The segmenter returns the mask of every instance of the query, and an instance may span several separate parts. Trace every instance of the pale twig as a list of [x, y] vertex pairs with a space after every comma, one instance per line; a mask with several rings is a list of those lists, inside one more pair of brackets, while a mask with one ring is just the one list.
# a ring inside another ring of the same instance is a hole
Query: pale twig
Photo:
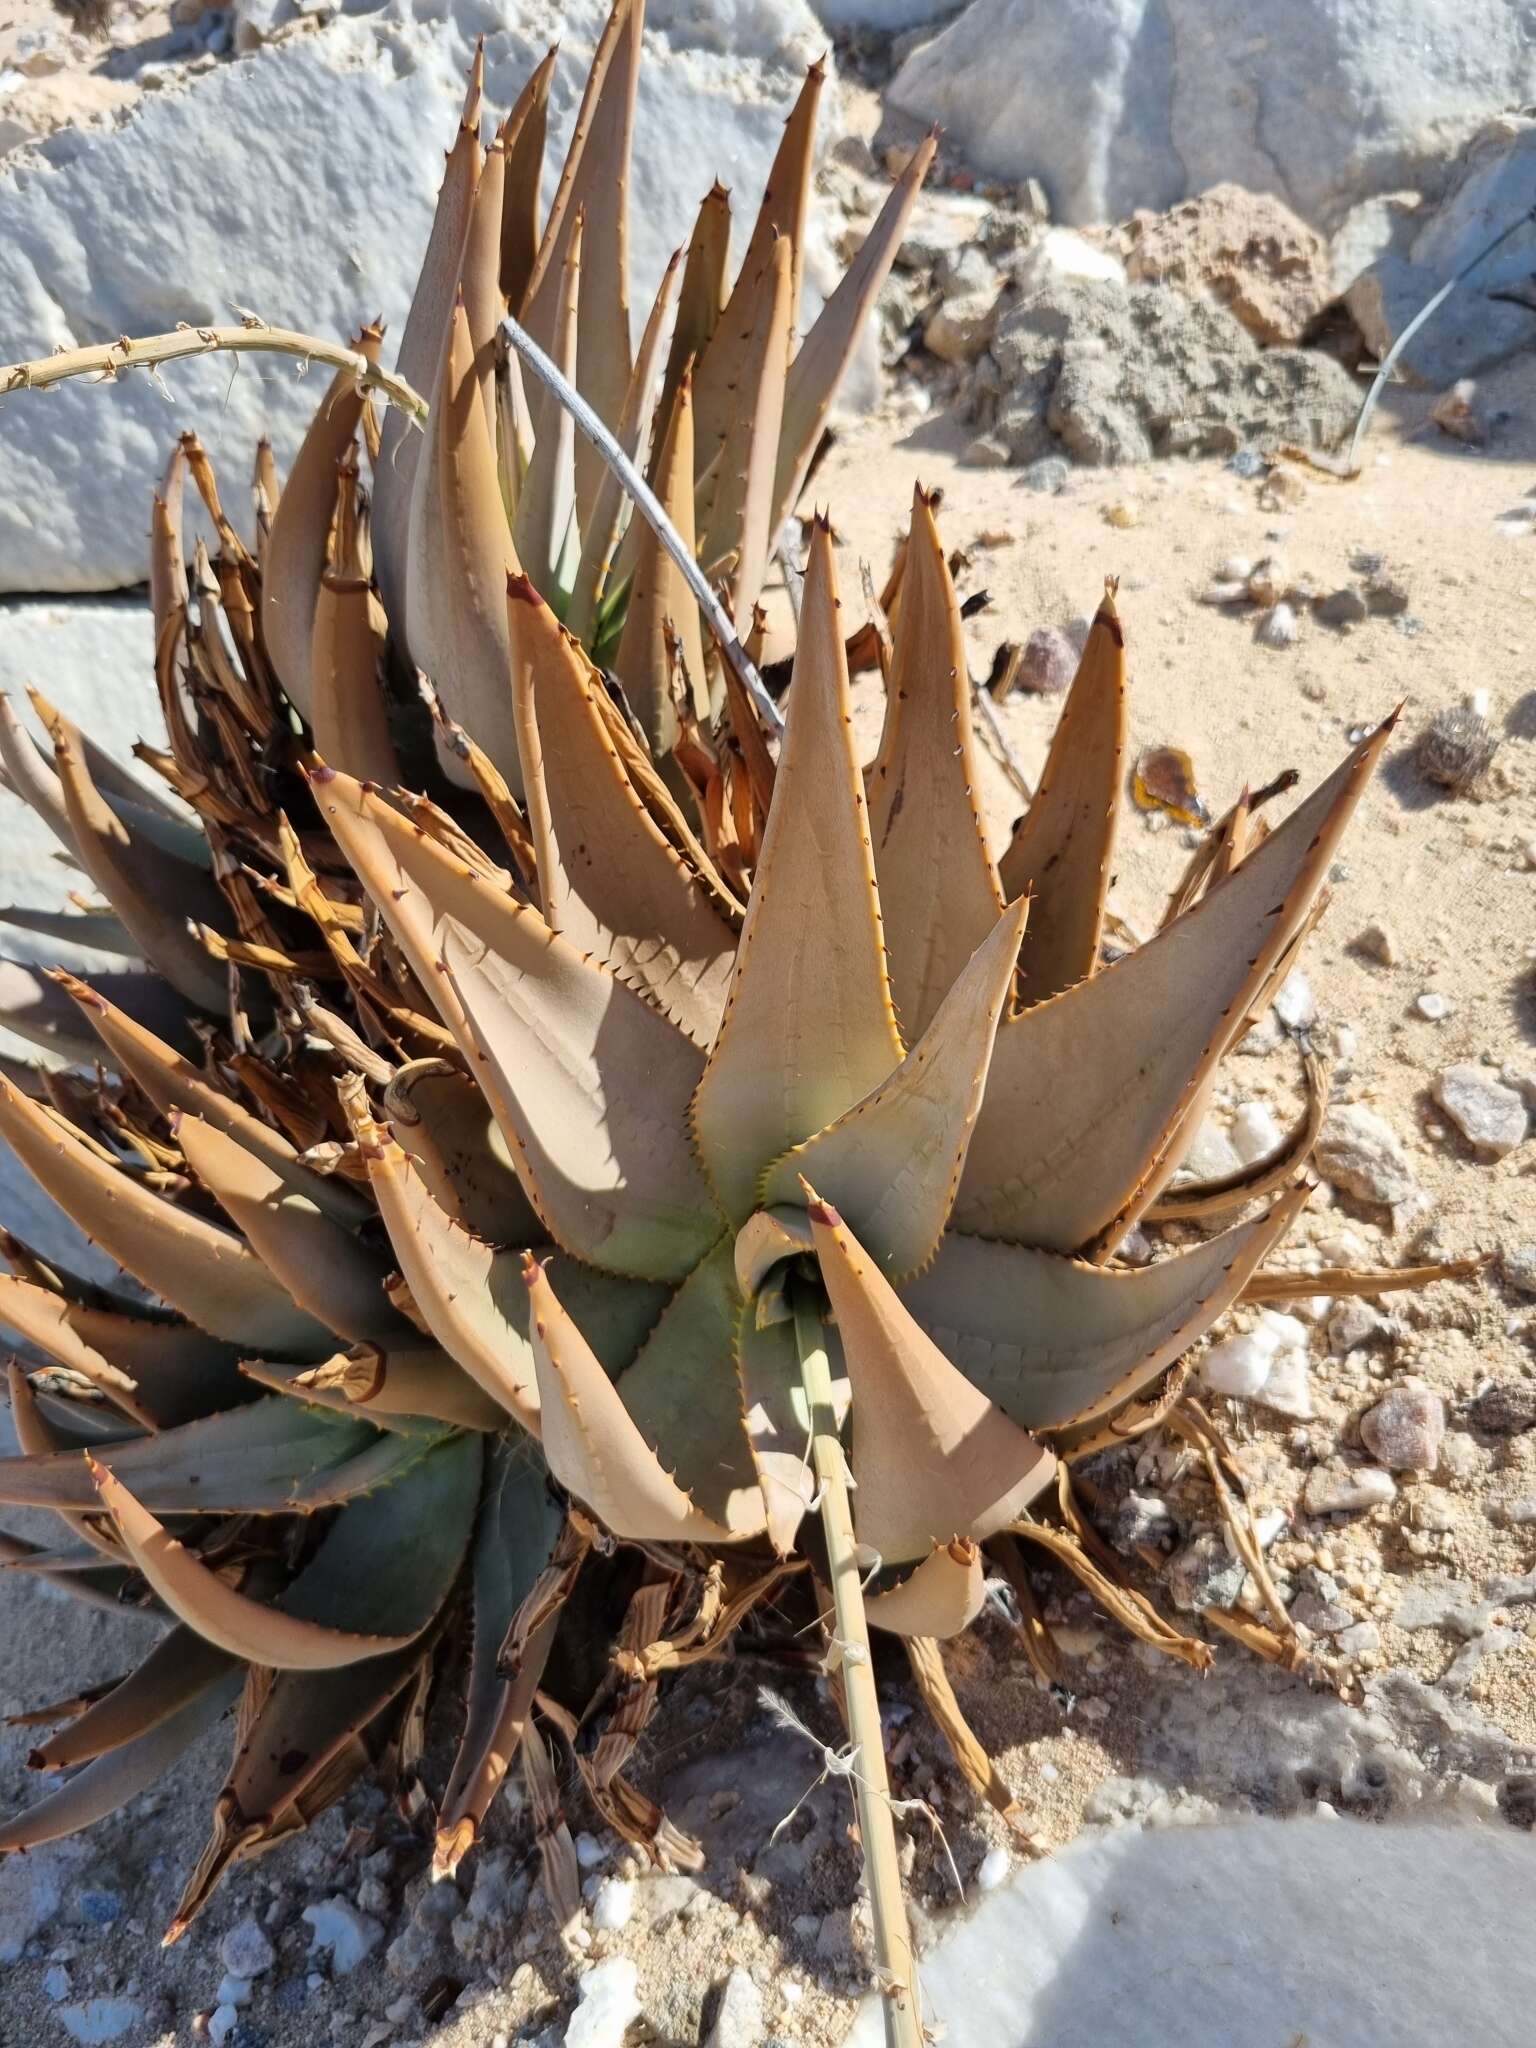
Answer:
[[795, 1304], [794, 1320], [802, 1383], [810, 1415], [814, 1469], [822, 1492], [821, 1517], [832, 1586], [836, 1642], [841, 1648], [841, 1676], [856, 1770], [850, 1765], [872, 1913], [875, 1955], [883, 1992], [886, 2048], [922, 2048], [923, 2036], [916, 1974], [903, 1895], [883, 1741], [848, 1488], [848, 1473], [837, 1430], [831, 1374], [821, 1317], [814, 1303]]
[[684, 577], [723, 656], [757, 706], [772, 733], [782, 733], [783, 719], [704, 573], [661, 504], [612, 432], [570, 383], [561, 370], [511, 315], [502, 320], [502, 331], [523, 362], [562, 407], [603, 458]]
[[41, 390], [68, 379], [95, 374], [103, 381], [112, 381], [126, 371], [139, 367], [156, 380], [162, 363], [212, 353], [277, 353], [352, 371], [361, 390], [376, 390], [421, 426], [427, 417], [428, 404], [403, 378], [370, 362], [364, 355], [342, 344], [290, 330], [270, 327], [250, 316], [238, 326], [180, 326], [171, 332], [139, 338], [121, 337], [116, 342], [56, 352], [35, 360], [0, 366], [0, 395], [24, 389]]

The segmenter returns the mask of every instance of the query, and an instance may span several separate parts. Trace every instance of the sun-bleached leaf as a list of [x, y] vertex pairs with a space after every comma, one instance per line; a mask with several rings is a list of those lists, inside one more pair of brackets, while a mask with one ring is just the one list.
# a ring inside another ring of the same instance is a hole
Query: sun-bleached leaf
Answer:
[[[683, 576], [648, 524], [644, 520], [622, 633], [613, 666], [657, 760], [668, 760], [678, 737], [678, 716], [673, 696], [671, 639], [688, 678], [695, 717], [705, 719], [709, 712], [705, 653], [698, 605]], [[653, 487], [686, 546], [694, 548], [694, 473], [691, 380], [683, 375], [654, 472]]]
[[[434, 683], [446, 712], [471, 733], [515, 792], [521, 796], [522, 781], [513, 716], [505, 591], [508, 577], [519, 569], [500, 487], [495, 454], [485, 420], [467, 314], [460, 299], [448, 314], [445, 345], [414, 481], [407, 565], [411, 655]], [[467, 786], [471, 780], [463, 764], [439, 744], [438, 757], [448, 778]]]
[[285, 1176], [216, 1126], [191, 1114], [179, 1113], [173, 1129], [190, 1168], [234, 1222], [273, 1276], [316, 1321], [352, 1340], [384, 1339], [401, 1331], [402, 1323], [383, 1290], [390, 1263], [290, 1184]]
[[822, 56], [808, 66], [805, 80], [788, 117], [764, 187], [759, 210], [738, 276], [749, 280], [767, 259], [775, 236], [782, 236], [791, 248], [790, 315], [791, 326], [798, 320], [804, 262], [805, 226], [815, 168], [818, 113], [826, 75], [826, 60]]
[[[337, 467], [353, 446], [367, 398], [353, 371], [338, 370], [320, 403], [292, 465], [267, 536], [261, 574], [261, 630], [266, 651], [282, 687], [305, 721], [314, 723], [311, 665], [316, 605], [335, 505]], [[377, 362], [383, 336], [379, 327], [364, 326], [348, 345], [372, 364]]]
[[833, 1122], [885, 1080], [903, 1056], [890, 998], [864, 794], [853, 742], [847, 673], [830, 531], [820, 524], [813, 537], [776, 792], [736, 957], [725, 1014], [694, 1103], [694, 1128], [700, 1155], [729, 1217], [739, 1226], [756, 1207], [755, 1190], [767, 1164]]
[[1126, 696], [1124, 638], [1111, 588], [1107, 588], [1093, 623], [1034, 796], [998, 867], [1009, 895], [1031, 890], [1035, 902], [1020, 962], [1021, 993], [1026, 1005], [1048, 999], [1095, 973], [1110, 879], [1126, 747]]
[[[479, 138], [484, 76], [483, 53], [477, 49], [470, 73], [462, 119], [446, 162], [433, 222], [401, 340], [395, 368], [413, 389], [429, 397], [435, 414], [440, 374], [460, 283], [463, 256], [483, 154]], [[408, 617], [408, 578], [416, 471], [423, 458], [425, 434], [396, 406], [386, 409], [374, 479], [373, 524], [376, 575], [395, 644], [402, 651], [413, 645]]]
[[145, 1285], [208, 1333], [287, 1355], [319, 1357], [333, 1349], [322, 1324], [303, 1312], [238, 1236], [168, 1202], [104, 1160], [65, 1125], [0, 1077], [0, 1132], [35, 1179], [96, 1245]]
[[[582, 530], [581, 552], [566, 618], [570, 630], [586, 644], [596, 642], [599, 615], [614, 593], [613, 565], [620, 519], [627, 499], [616, 471], [604, 464], [597, 491]], [[662, 275], [636, 354], [624, 405], [615, 429], [615, 438], [631, 460], [639, 461], [651, 421], [656, 367], [682, 259], [682, 250], [675, 251]], [[690, 448], [688, 483], [688, 543], [691, 548], [692, 485]], [[634, 522], [654, 541], [649, 523], [636, 514]], [[677, 517], [663, 490], [662, 498], [676, 525]]]
[[1155, 1192], [1168, 1150], [1194, 1100], [1309, 912], [1347, 822], [1393, 727], [1391, 719], [1365, 740], [1220, 886], [1148, 943], [1085, 982], [1004, 1022], [997, 1035], [987, 1093], [975, 1128], [952, 1221], [959, 1230], [1065, 1252], [1113, 1247]]
[[525, 1191], [556, 1242], [589, 1262], [644, 1278], [681, 1278], [718, 1236], [707, 1189], [687, 1144], [686, 1105], [702, 1063], [696, 1048], [640, 997], [549, 929], [539, 914], [472, 876], [374, 794], [337, 775], [314, 785], [317, 803], [416, 972], [461, 1043], [506, 1138]]
[[488, 435], [494, 452], [497, 429], [496, 360], [499, 326], [507, 308], [500, 287], [501, 242], [504, 213], [506, 154], [498, 135], [484, 155], [466, 236], [461, 268], [461, 288]]
[[547, 1467], [532, 1445], [500, 1441], [487, 1449], [481, 1510], [472, 1560], [472, 1639], [463, 1731], [438, 1813], [433, 1877], [450, 1876], [468, 1852], [515, 1756], [555, 1632], [557, 1614], [534, 1631], [515, 1676], [505, 1678], [500, 1667], [503, 1644], [521, 1606], [548, 1561], [562, 1526], [562, 1512], [548, 1484]]
[[136, 1319], [88, 1304], [78, 1304], [18, 1276], [0, 1274], [0, 1323], [19, 1332], [59, 1364], [91, 1381], [117, 1408], [151, 1428], [169, 1427], [247, 1398], [236, 1369], [239, 1347], [210, 1337], [186, 1324]]
[[731, 212], [729, 191], [717, 180], [701, 203], [688, 247], [657, 416], [660, 438], [664, 438], [682, 378], [706, 348], [718, 324], [726, 299], [725, 277], [730, 238]]
[[506, 160], [502, 206], [500, 284], [503, 297], [514, 310], [521, 309], [532, 273], [539, 242], [539, 199], [547, 130], [549, 96], [558, 47], [552, 46], [524, 84], [498, 135]]
[[237, 1666], [210, 1680], [175, 1712], [131, 1741], [88, 1763], [47, 1796], [0, 1825], [0, 1854], [34, 1848], [79, 1832], [127, 1805], [163, 1776], [237, 1700], [243, 1679], [243, 1670]]
[[984, 1597], [984, 1567], [979, 1546], [958, 1540], [935, 1548], [921, 1564], [898, 1585], [866, 1598], [866, 1615], [869, 1625], [899, 1635], [944, 1640], [963, 1633], [980, 1610]]
[[894, 186], [853, 261], [822, 308], [791, 363], [785, 392], [771, 524], [775, 531], [793, 509], [801, 491], [835, 395], [855, 351], [859, 337], [902, 242], [917, 195], [937, 148], [934, 136], [925, 137]]
[[1056, 1466], [1053, 1455], [1015, 1423], [951, 1362], [920, 1326], [835, 1209], [812, 1195], [808, 1203], [818, 1262], [841, 1341], [851, 1392], [855, 1521], [860, 1542], [873, 1548], [887, 1566], [923, 1559], [934, 1546], [958, 1537], [980, 1542], [1013, 1522], [1049, 1482]]
[[1111, 1412], [1166, 1371], [1232, 1305], [1307, 1199], [1304, 1188], [1281, 1196], [1266, 1212], [1207, 1241], [1142, 1268], [1114, 1271], [1028, 1248], [950, 1232], [929, 1269], [899, 1290], [908, 1311], [967, 1378], [1023, 1428], [1049, 1430]]
[[387, 628], [382, 609], [372, 591], [369, 554], [364, 550], [355, 459], [341, 463], [333, 483], [334, 512], [333, 545], [314, 604], [310, 658], [311, 718], [316, 748], [323, 759], [361, 778], [396, 783], [400, 775], [381, 678]]
[[[593, 54], [582, 101], [525, 302], [522, 324], [548, 351], [558, 321], [559, 277], [579, 213], [586, 252], [581, 286], [582, 394], [611, 428], [619, 421], [632, 370], [629, 316], [629, 190], [631, 149], [644, 18], [644, 0], [616, 0]], [[578, 523], [584, 525], [596, 497], [605, 464], [584, 436], [575, 453]], [[543, 434], [558, 407], [546, 393], [535, 410], [538, 431]]]
[[1004, 900], [985, 842], [971, 714], [971, 689], [959, 606], [928, 496], [919, 486], [914, 497], [881, 744], [867, 779], [870, 824], [896, 1011], [909, 1044], [925, 1032], [950, 988], [996, 921]]
[[[731, 1241], [723, 1239], [684, 1281], [618, 1384], [622, 1401], [644, 1437], [660, 1454], [677, 1459], [676, 1479], [700, 1508], [740, 1536], [758, 1533], [765, 1526], [765, 1510], [746, 1433], [734, 1360], [735, 1334], [743, 1303], [734, 1277]], [[571, 1309], [580, 1326], [580, 1309]]]
[[709, 892], [681, 859], [634, 788], [597, 697], [603, 681], [527, 580], [518, 578], [507, 591], [516, 695], [525, 754], [536, 748], [539, 765], [528, 762], [527, 797], [545, 915], [556, 931], [650, 994], [658, 1008], [701, 1047], [709, 1045], [719, 1022], [737, 939]]
[[530, 1244], [543, 1236], [538, 1218], [522, 1189], [509, 1147], [481, 1090], [457, 1067], [441, 1057], [412, 1062], [396, 1071], [384, 1090], [383, 1106], [395, 1138], [411, 1158], [439, 1207], [468, 1231], [495, 1244]]
[[211, 1083], [206, 1074], [110, 1001], [96, 986], [59, 972], [56, 979], [94, 1029], [112, 1065], [142, 1090], [163, 1116], [185, 1111], [215, 1126], [272, 1169], [294, 1193], [301, 1194], [338, 1221], [355, 1224], [369, 1216], [369, 1205], [354, 1189], [303, 1165], [290, 1141]]
[[99, 792], [87, 768], [77, 728], [40, 699], [36, 698], [54, 744], [55, 762], [71, 836], [85, 867], [143, 953], [189, 1002], [216, 1014], [227, 1006], [228, 991], [224, 972], [188, 929], [188, 919], [222, 930], [228, 923], [228, 909], [210, 876], [167, 853], [147, 835], [132, 832]]
[[758, 1193], [762, 1208], [794, 1204], [807, 1180], [855, 1225], [862, 1242], [887, 1277], [898, 1278], [923, 1266], [937, 1247], [954, 1199], [974, 1123], [982, 1102], [995, 1034], [1008, 1001], [1029, 903], [1022, 899], [999, 917], [947, 994], [928, 1028], [896, 1069], [878, 1088], [826, 1129], [773, 1163]]
[[[82, 1021], [79, 1011], [51, 973], [24, 962], [0, 958], [0, 1025], [55, 1055], [62, 1064], [90, 1068], [100, 1056], [100, 1047]], [[186, 1050], [195, 1050], [197, 1041], [189, 1027], [187, 1004], [168, 983], [151, 970], [140, 972], [97, 974], [94, 980], [123, 1010], [144, 1020]]]
[[792, 316], [793, 247], [785, 236], [770, 242], [750, 292], [735, 294], [695, 375], [695, 464], [701, 478], [702, 529], [698, 552], [706, 564], [734, 557], [727, 580], [728, 608], [744, 634], [764, 584], [774, 534], [773, 505], [775, 467], [783, 408]]
[[[574, 578], [576, 558], [576, 434], [573, 416], [562, 406], [546, 406], [539, 414], [532, 455], [519, 489], [513, 539], [516, 556], [551, 604], [563, 615], [569, 578]], [[576, 385], [580, 366], [580, 330], [578, 324], [584, 217], [578, 208], [562, 258], [556, 319], [550, 354], [569, 384]]]
[[702, 1510], [667, 1472], [626, 1409], [619, 1394], [553, 1290], [538, 1259], [527, 1254], [523, 1271], [530, 1295], [533, 1348], [539, 1387], [542, 1444], [551, 1471], [614, 1535], [631, 1540], [730, 1542], [734, 1533]]
[[29, 1767], [39, 1770], [72, 1769], [131, 1743], [167, 1721], [211, 1685], [232, 1674], [229, 1655], [202, 1640], [194, 1631], [179, 1625], [171, 1628], [131, 1673], [28, 1754]]
[[[165, 1605], [199, 1635], [234, 1656], [268, 1669], [329, 1670], [403, 1648], [431, 1623], [456, 1578], [470, 1536], [479, 1481], [480, 1449], [477, 1438], [466, 1432], [430, 1449], [386, 1491], [343, 1508], [310, 1561], [272, 1605], [240, 1591], [177, 1540], [108, 1468], [92, 1460], [91, 1476], [132, 1560]], [[313, 1617], [337, 1611], [337, 1593], [345, 1588], [349, 1628]], [[374, 1627], [386, 1614], [395, 1618], [394, 1628]]]

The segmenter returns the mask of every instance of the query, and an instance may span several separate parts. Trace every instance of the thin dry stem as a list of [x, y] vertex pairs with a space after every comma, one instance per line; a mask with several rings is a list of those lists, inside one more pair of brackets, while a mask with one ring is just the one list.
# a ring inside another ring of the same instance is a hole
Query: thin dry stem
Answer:
[[872, 1912], [876, 1959], [882, 1985], [887, 2048], [924, 2048], [918, 1989], [898, 1860], [880, 1717], [849, 1497], [848, 1475], [835, 1419], [830, 1369], [820, 1318], [813, 1307], [796, 1304], [795, 1326], [802, 1381], [810, 1413], [812, 1454], [832, 1583], [835, 1627], [849, 1726], [855, 1749], [854, 1790]]
[[238, 325], [218, 327], [182, 325], [168, 333], [136, 338], [124, 336], [112, 343], [62, 350], [43, 358], [0, 366], [0, 395], [23, 389], [39, 390], [76, 377], [93, 375], [110, 382], [126, 371], [137, 367], [153, 377], [165, 362], [214, 353], [274, 352], [353, 371], [360, 388], [377, 391], [421, 426], [428, 415], [428, 404], [404, 379], [369, 362], [366, 357], [343, 344], [281, 328], [272, 328], [250, 315]]

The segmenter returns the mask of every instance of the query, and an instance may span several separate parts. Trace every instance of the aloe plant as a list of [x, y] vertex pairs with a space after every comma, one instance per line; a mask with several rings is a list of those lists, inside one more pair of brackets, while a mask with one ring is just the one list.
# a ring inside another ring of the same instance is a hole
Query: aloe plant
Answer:
[[[173, 1934], [228, 1872], [303, 1826], [362, 1773], [413, 1767], [429, 1694], [467, 1642], [462, 1742], [436, 1811], [436, 1870], [457, 1867], [515, 1758], [523, 1762], [556, 1908], [575, 1910], [574, 1867], [542, 1727], [562, 1736], [601, 1815], [663, 1863], [698, 1852], [623, 1775], [663, 1671], [724, 1650], [747, 1614], [811, 1585], [847, 1713], [894, 2039], [917, 2029], [866, 1627], [900, 1637], [973, 1782], [1006, 1802], [949, 1694], [937, 1646], [977, 1616], [988, 1547], [1035, 1536], [1166, 1647], [1208, 1658], [1105, 1576], [1080, 1539], [1069, 1466], [1164, 1412], [1183, 1357], [1233, 1302], [1296, 1285], [1259, 1269], [1298, 1211], [1315, 1117], [1238, 1182], [1179, 1194], [1181, 1213], [1240, 1220], [1143, 1268], [1116, 1258], [1127, 1231], [1158, 1213], [1225, 1056], [1290, 968], [1390, 720], [1272, 831], [1246, 797], [1214, 829], [1156, 938], [1105, 963], [1104, 927], [1125, 743], [1124, 639], [1112, 590], [1098, 611], [1035, 798], [999, 862], [981, 828], [961, 616], [929, 499], [919, 490], [890, 608], [885, 731], [867, 773], [856, 755], [831, 529], [813, 525], [783, 741], [776, 748], [648, 528], [618, 536], [618, 500], [492, 349], [496, 306], [518, 304], [638, 451], [651, 372], [663, 373], [649, 466], [658, 490], [750, 633], [773, 534], [794, 499], [852, 327], [837, 294], [785, 372], [817, 79], [799, 103], [738, 281], [723, 311], [724, 199], [711, 193], [687, 260], [669, 363], [651, 327], [627, 363], [622, 177], [640, 12], [621, 3], [607, 30], [550, 219], [535, 217], [546, 66], [481, 162], [474, 85], [400, 360], [432, 394], [423, 436], [378, 426], [345, 363], [285, 484], [259, 459], [257, 547], [240, 542], [196, 441], [182, 442], [154, 506], [152, 595], [167, 746], [137, 750], [169, 795], [112, 761], [39, 696], [51, 759], [6, 706], [0, 763], [106, 899], [89, 921], [126, 959], [114, 977], [33, 976], [6, 1017], [87, 1070], [0, 1081], [0, 1131], [42, 1187], [151, 1298], [90, 1284], [7, 1237], [0, 1317], [29, 1347], [10, 1375], [20, 1455], [0, 1462], [0, 1502], [57, 1512], [53, 1548], [3, 1538], [9, 1561], [83, 1598], [150, 1609], [168, 1634], [104, 1697], [61, 1703], [33, 1762], [64, 1781], [0, 1829], [0, 1851], [52, 1839], [114, 1811], [235, 1705], [236, 1750]], [[218, 536], [185, 570], [180, 499], [190, 473]], [[849, 274], [861, 307], [888, 258], [910, 189]], [[414, 664], [436, 685], [432, 728], [391, 678]], [[612, 1642], [586, 1589], [621, 1584], [627, 1617]], [[370, 498], [354, 445], [377, 450]]]

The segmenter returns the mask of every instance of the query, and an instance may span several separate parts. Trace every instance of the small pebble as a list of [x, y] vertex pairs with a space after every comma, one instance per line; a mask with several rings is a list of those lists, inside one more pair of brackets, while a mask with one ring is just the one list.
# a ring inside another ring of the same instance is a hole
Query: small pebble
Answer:
[[762, 1994], [748, 1971], [739, 1965], [731, 1970], [724, 1983], [714, 2022], [705, 2042], [705, 2048], [760, 2048], [764, 2040], [765, 2020]]
[[995, 1846], [987, 1852], [977, 1871], [977, 1883], [980, 1891], [991, 1891], [1003, 1884], [1007, 1878], [1011, 1867], [1011, 1859], [1007, 1850], [1000, 1846]]
[[593, 1928], [601, 1931], [615, 1932], [627, 1925], [633, 1914], [635, 1905], [635, 1886], [633, 1882], [610, 1877], [600, 1885], [591, 1907], [591, 1920]]
[[1299, 627], [1296, 613], [1290, 605], [1282, 602], [1274, 605], [1266, 614], [1257, 628], [1257, 637], [1262, 644], [1277, 649], [1292, 646], [1298, 637]]
[[1031, 633], [1023, 649], [1015, 679], [1015, 687], [1035, 694], [1056, 695], [1066, 690], [1073, 678], [1078, 664], [1078, 652], [1065, 632], [1053, 627], [1041, 627]]
[[1230, 1133], [1233, 1146], [1244, 1165], [1253, 1165], [1278, 1149], [1283, 1140], [1284, 1134], [1270, 1107], [1263, 1102], [1246, 1102], [1239, 1106], [1233, 1118]]
[[1354, 949], [1364, 957], [1385, 966], [1395, 965], [1400, 957], [1400, 946], [1392, 929], [1384, 923], [1374, 922], [1363, 928], [1354, 941]]
[[1283, 1025], [1289, 1030], [1298, 1031], [1306, 1029], [1317, 1022], [1318, 1014], [1316, 999], [1309, 980], [1302, 969], [1294, 968], [1286, 978], [1275, 997], [1273, 1006]]
[[1346, 1297], [1339, 1302], [1330, 1315], [1327, 1324], [1327, 1344], [1331, 1355], [1341, 1357], [1380, 1336], [1390, 1327], [1387, 1318], [1369, 1302], [1359, 1297]]
[[1467, 1419], [1474, 1428], [1493, 1435], [1516, 1435], [1536, 1426], [1536, 1381], [1498, 1381], [1481, 1392], [1468, 1404]]
[[252, 1983], [250, 1979], [227, 1972], [222, 1979], [215, 1994], [216, 2002], [221, 2005], [239, 2006], [250, 2002], [252, 1994]]
[[216, 2007], [209, 2019], [207, 2038], [219, 2048], [233, 2032], [239, 2021], [239, 2013], [236, 2005], [224, 2003]]
[[1303, 1490], [1302, 1501], [1307, 1513], [1314, 1515], [1359, 1511], [1390, 1502], [1396, 1495], [1396, 1485], [1388, 1471], [1373, 1467], [1318, 1466], [1309, 1474]]
[[330, 1951], [333, 1974], [348, 1975], [383, 1941], [384, 1929], [379, 1921], [362, 1913], [345, 1897], [335, 1895], [327, 1900], [303, 1909], [302, 1917], [311, 1924], [312, 1932], [310, 1952]]
[[1351, 1658], [1362, 1658], [1379, 1652], [1381, 1645], [1381, 1635], [1377, 1624], [1369, 1620], [1360, 1620], [1339, 1631], [1335, 1637], [1335, 1646], [1342, 1653]]
[[1434, 1083], [1434, 1097], [1471, 1145], [1494, 1158], [1503, 1158], [1524, 1141], [1529, 1123], [1523, 1096], [1494, 1077], [1491, 1070], [1472, 1063], [1458, 1063], [1442, 1069]]
[[225, 1969], [233, 1975], [253, 1980], [271, 1968], [276, 1959], [276, 1951], [269, 1937], [254, 1918], [247, 1917], [227, 1931], [220, 1944], [220, 1956]]
[[1141, 522], [1140, 508], [1132, 501], [1116, 501], [1105, 508], [1103, 514], [1105, 522], [1114, 528], [1125, 530], [1138, 526]]
[[1351, 627], [1364, 622], [1368, 616], [1368, 609], [1363, 593], [1355, 585], [1346, 585], [1335, 590], [1318, 601], [1314, 608], [1315, 615], [1322, 624], [1337, 629]]
[[1366, 1450], [1389, 1470], [1433, 1471], [1439, 1462], [1445, 1431], [1445, 1405], [1440, 1396], [1424, 1388], [1404, 1385], [1395, 1387], [1361, 1419], [1360, 1434]]
[[1025, 488], [1044, 494], [1058, 494], [1067, 483], [1070, 472], [1069, 464], [1061, 457], [1047, 456], [1026, 465], [1019, 473], [1019, 481]]
[[1378, 1112], [1362, 1104], [1345, 1104], [1331, 1108], [1325, 1116], [1314, 1153], [1314, 1164], [1326, 1180], [1364, 1201], [1391, 1208], [1410, 1200], [1417, 1191], [1409, 1161], [1395, 1132]]
[[1420, 993], [1415, 999], [1413, 1007], [1416, 1014], [1426, 1021], [1443, 1022], [1453, 1014], [1453, 1005], [1443, 993], [1431, 989]]
[[1510, 1286], [1523, 1294], [1536, 1295], [1536, 1241], [1518, 1246], [1506, 1248], [1502, 1253], [1501, 1266], [1503, 1276]]
[[579, 2003], [564, 2035], [564, 2048], [621, 2048], [630, 2025], [641, 2013], [637, 1965], [629, 1958], [613, 1956], [593, 1966], [581, 1979], [578, 1986]]

